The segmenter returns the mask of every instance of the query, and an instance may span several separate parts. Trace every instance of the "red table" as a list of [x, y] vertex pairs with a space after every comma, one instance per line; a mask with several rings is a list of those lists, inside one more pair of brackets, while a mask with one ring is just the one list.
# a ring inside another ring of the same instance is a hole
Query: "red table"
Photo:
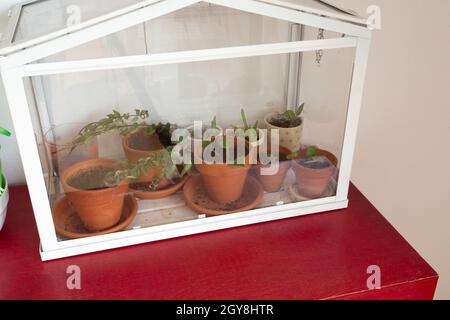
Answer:
[[[353, 185], [350, 191], [350, 207], [346, 210], [285, 220], [153, 243], [42, 263], [38, 253], [39, 242], [26, 186], [12, 188], [9, 211], [5, 227], [0, 234], [0, 299], [432, 299], [437, 285], [438, 275], [382, 216]], [[68, 290], [66, 268], [74, 264], [81, 268], [81, 290]], [[372, 265], [380, 266], [382, 288], [378, 290], [367, 290], [367, 268]]]

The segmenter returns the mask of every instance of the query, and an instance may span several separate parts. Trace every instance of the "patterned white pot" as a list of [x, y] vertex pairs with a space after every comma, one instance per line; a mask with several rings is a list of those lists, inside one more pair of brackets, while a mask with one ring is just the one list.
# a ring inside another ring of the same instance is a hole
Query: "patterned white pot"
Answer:
[[6, 218], [7, 208], [8, 203], [9, 199], [8, 184], [5, 177], [6, 185], [6, 189], [4, 193], [0, 196], [0, 232], [4, 224]]
[[304, 122], [302, 118], [302, 123], [300, 126], [292, 128], [284, 128], [275, 126], [270, 124], [269, 120], [273, 117], [277, 115], [276, 111], [271, 113], [267, 114], [264, 120], [267, 128], [269, 132], [269, 140], [270, 138], [270, 131], [274, 129], [279, 129], [280, 146], [281, 146], [293, 152], [300, 150], [301, 146], [301, 139], [303, 131], [303, 124]]

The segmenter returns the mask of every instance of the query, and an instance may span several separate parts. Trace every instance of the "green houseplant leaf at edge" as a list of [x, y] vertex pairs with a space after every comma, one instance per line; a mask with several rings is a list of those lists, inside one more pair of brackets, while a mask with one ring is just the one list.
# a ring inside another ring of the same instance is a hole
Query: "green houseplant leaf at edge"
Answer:
[[[0, 196], [2, 195], [5, 189], [3, 189], [7, 186], [5, 186], [5, 182], [4, 180], [2, 168], [1, 161], [0, 162]], [[11, 136], [11, 133], [7, 130], [1, 127], [0, 128], [0, 135], [9, 136], [7, 137]]]

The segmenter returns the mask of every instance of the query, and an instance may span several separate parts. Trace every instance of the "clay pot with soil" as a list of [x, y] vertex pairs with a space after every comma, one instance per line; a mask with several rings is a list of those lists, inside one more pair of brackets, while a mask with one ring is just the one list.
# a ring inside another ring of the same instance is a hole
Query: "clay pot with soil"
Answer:
[[335, 174], [337, 169], [333, 159], [329, 159], [326, 155], [320, 155], [311, 149], [307, 152], [307, 156], [298, 158], [292, 161], [292, 167], [296, 176], [298, 190], [301, 195], [312, 199], [319, 198], [324, 194], [332, 178]]
[[[242, 195], [250, 168], [251, 161], [251, 157], [248, 144], [245, 140], [233, 137], [222, 137], [222, 140], [227, 141], [233, 140], [234, 142], [223, 148], [223, 161], [220, 163], [211, 163], [197, 157], [197, 162], [202, 163], [194, 165], [199, 172], [204, 186], [210, 199], [220, 204], [225, 205], [230, 204], [238, 200]], [[232, 152], [233, 151], [235, 163], [233, 164], [228, 164], [226, 160], [227, 158], [227, 154]], [[240, 160], [236, 156], [238, 153], [238, 149], [245, 149], [245, 156], [244, 154]], [[214, 142], [215, 143], [220, 144], [219, 140]], [[232, 144], [234, 151], [230, 148]]]
[[116, 161], [108, 159], [96, 159], [80, 162], [73, 165], [64, 171], [61, 181], [66, 195], [69, 201], [74, 207], [83, 223], [88, 230], [93, 232], [107, 229], [118, 223], [120, 219], [124, 203], [125, 196], [128, 190], [128, 185], [126, 181], [121, 181], [115, 185], [111, 185], [108, 181], [108, 176], [111, 172], [115, 172], [119, 167]]
[[[288, 158], [291, 153], [288, 149], [279, 146], [279, 151], [277, 155], [272, 153], [270, 146], [268, 154], [272, 159], [272, 164], [261, 164], [261, 161], [258, 161], [258, 165], [255, 168], [255, 175], [258, 179], [266, 192], [273, 193], [280, 191], [281, 188], [288, 172], [291, 167], [291, 160]], [[275, 166], [274, 161], [278, 162], [278, 167], [273, 167]]]
[[[155, 157], [165, 149], [159, 138], [158, 134], [154, 132], [149, 133], [147, 129], [144, 128], [139, 130], [135, 133], [131, 133], [124, 137], [122, 141], [122, 146], [126, 157], [128, 161], [140, 161], [138, 160], [151, 157]], [[160, 178], [164, 169], [162, 163], [153, 167], [149, 167], [148, 171], [141, 173], [139, 177], [133, 182], [140, 184], [156, 184], [155, 189], [158, 190], [166, 187], [170, 184], [169, 180]]]
[[279, 145], [293, 152], [298, 151], [301, 147], [301, 140], [303, 129], [303, 124], [304, 122], [301, 116], [304, 108], [304, 104], [303, 104], [295, 110], [289, 110], [284, 113], [278, 113], [274, 112], [267, 114], [264, 120], [267, 128], [269, 132], [269, 138], [270, 140], [270, 135], [273, 130], [279, 130]]

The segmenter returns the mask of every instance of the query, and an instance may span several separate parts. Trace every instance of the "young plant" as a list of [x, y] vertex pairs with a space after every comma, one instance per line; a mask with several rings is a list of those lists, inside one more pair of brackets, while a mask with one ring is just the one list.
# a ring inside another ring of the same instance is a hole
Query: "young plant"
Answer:
[[300, 126], [302, 124], [302, 120], [301, 116], [304, 110], [305, 103], [304, 105], [304, 103], [294, 110], [288, 110], [285, 112], [281, 114], [279, 114], [273, 117], [269, 121], [272, 125], [283, 128], [292, 128]]
[[290, 120], [290, 121], [294, 121], [298, 119], [300, 119], [301, 115], [302, 114], [304, 109], [305, 103], [302, 103], [299, 107], [294, 110], [289, 110], [283, 113], [283, 116]]
[[[217, 120], [217, 116], [214, 116], [214, 117], [211, 122], [210, 127], [212, 129], [220, 130]], [[203, 140], [204, 137], [202, 135], [202, 144], [203, 148], [205, 148], [213, 142], [209, 140]], [[204, 133], [205, 132], [201, 133], [204, 134]]]
[[211, 128], [214, 129], [219, 129], [217, 123], [217, 116], [214, 116], [214, 117], [211, 122]]
[[117, 131], [123, 136], [130, 134], [135, 133], [142, 128], [146, 128], [146, 134], [151, 135], [156, 131], [155, 125], [148, 125], [144, 120], [149, 119], [149, 112], [145, 110], [136, 109], [134, 113], [126, 113], [122, 114], [115, 110], [104, 118], [98, 121], [90, 123], [83, 127], [78, 134], [72, 141], [72, 152], [77, 146], [90, 143], [94, 138], [110, 132]]
[[[313, 158], [317, 156], [317, 151], [318, 151], [317, 147], [313, 146], [312, 147], [308, 147], [306, 151], [306, 159], [309, 159]], [[287, 158], [289, 160], [293, 160], [297, 159], [300, 155], [300, 151], [295, 151], [288, 155]]]
[[[0, 162], [0, 196], [2, 195], [5, 190], [5, 180], [4, 180], [2, 168], [1, 161]], [[0, 135], [3, 135], [8, 137], [11, 136], [11, 133], [7, 130], [1, 127], [0, 128]]]
[[247, 117], [244, 109], [241, 109], [241, 117], [243, 125], [243, 127], [241, 128], [237, 126], [234, 126], [235, 131], [239, 131], [242, 130], [241, 135], [243, 130], [243, 136], [247, 138], [251, 142], [256, 142], [258, 139], [258, 126], [259, 122], [257, 121], [253, 124], [249, 124], [248, 119]]

